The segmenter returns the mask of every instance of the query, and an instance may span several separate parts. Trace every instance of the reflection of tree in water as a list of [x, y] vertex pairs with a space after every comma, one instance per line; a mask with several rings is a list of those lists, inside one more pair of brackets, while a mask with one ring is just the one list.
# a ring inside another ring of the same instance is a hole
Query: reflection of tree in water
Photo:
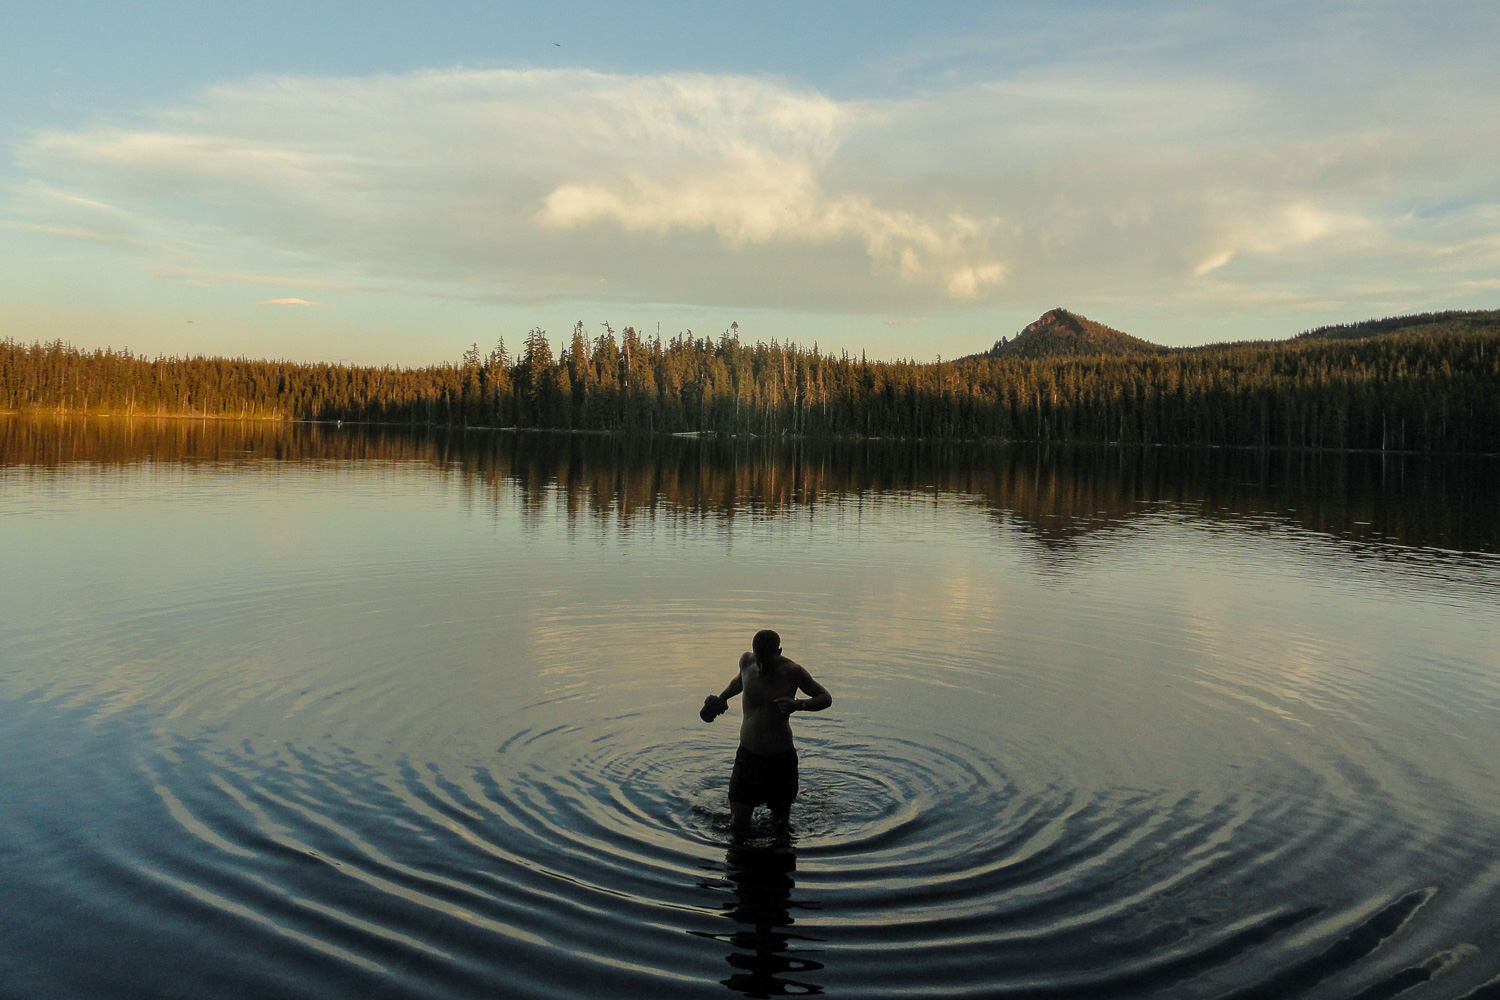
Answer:
[[724, 864], [724, 876], [734, 897], [720, 905], [725, 915], [739, 926], [728, 933], [699, 933], [733, 947], [726, 960], [733, 970], [721, 984], [748, 997], [762, 997], [821, 994], [824, 990], [804, 977], [824, 967], [810, 956], [820, 952], [805, 945], [820, 940], [794, 931], [792, 910], [809, 906], [792, 900], [797, 857], [791, 849], [731, 848]]
[[949, 504], [974, 504], [1060, 560], [1069, 558], [1084, 540], [1101, 539], [1166, 512], [1252, 531], [1290, 525], [1343, 540], [1500, 553], [1500, 522], [1491, 513], [1500, 496], [1500, 461], [1487, 458], [1357, 453], [1107, 447], [1037, 448], [910, 442], [631, 441], [583, 436], [507, 435], [495, 443], [494, 484], [520, 484], [530, 509], [540, 511], [560, 496], [570, 518], [589, 517], [626, 525], [665, 514], [725, 521], [800, 513], [877, 494], [928, 495]]
[[499, 509], [519, 497], [523, 516], [556, 516], [628, 527], [662, 516], [726, 522], [807, 512], [877, 494], [901, 494], [983, 509], [1002, 527], [1034, 540], [1047, 559], [1070, 560], [1084, 540], [1101, 539], [1166, 511], [1251, 531], [1291, 526], [1351, 541], [1500, 554], [1500, 520], [1492, 515], [1500, 496], [1500, 461], [1493, 458], [1369, 453], [1132, 447], [1011, 447], [944, 442], [715, 440], [419, 429], [225, 421], [0, 418], [0, 467], [56, 468], [75, 463], [127, 465], [145, 461], [203, 463], [235, 473], [266, 460], [421, 462], [459, 483], [475, 502]]

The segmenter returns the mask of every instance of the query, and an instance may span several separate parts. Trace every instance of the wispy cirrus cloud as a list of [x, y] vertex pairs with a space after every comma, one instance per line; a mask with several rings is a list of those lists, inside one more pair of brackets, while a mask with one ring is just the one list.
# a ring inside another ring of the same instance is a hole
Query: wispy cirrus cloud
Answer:
[[1236, 214], [1233, 209], [1217, 218], [1208, 236], [1211, 248], [1195, 267], [1193, 273], [1200, 277], [1224, 267], [1237, 257], [1245, 254], [1272, 255], [1288, 249], [1340, 237], [1378, 236], [1375, 223], [1360, 216], [1332, 211], [1307, 203], [1294, 202], [1264, 207], [1261, 213], [1253, 216]]

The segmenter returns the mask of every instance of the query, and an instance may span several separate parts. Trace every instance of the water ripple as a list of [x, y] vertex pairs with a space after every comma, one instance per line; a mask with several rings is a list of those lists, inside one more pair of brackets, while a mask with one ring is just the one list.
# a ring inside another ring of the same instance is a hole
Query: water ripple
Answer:
[[[1173, 502], [1121, 529], [1102, 519], [1083, 542], [934, 494], [898, 491], [721, 523], [678, 516], [584, 538], [538, 514], [512, 533], [389, 468], [347, 509], [383, 520], [390, 490], [421, 513], [405, 549], [367, 554], [369, 532], [286, 563], [213, 563], [185, 582], [146, 564], [138, 591], [85, 584], [6, 591], [35, 612], [5, 625], [0, 728], [0, 993], [19, 996], [686, 996], [831, 992], [851, 997], [1494, 998], [1497, 919], [1494, 561], [1404, 554], [1408, 576], [1301, 529], [1204, 523]], [[774, 845], [763, 822], [749, 846], [729, 847], [726, 796], [734, 718], [704, 727], [694, 712], [758, 621], [774, 621], [836, 695], [834, 711], [796, 720], [803, 780], [790, 847]], [[318, 541], [313, 530], [285, 540], [292, 554]], [[126, 548], [116, 566], [149, 562]]]

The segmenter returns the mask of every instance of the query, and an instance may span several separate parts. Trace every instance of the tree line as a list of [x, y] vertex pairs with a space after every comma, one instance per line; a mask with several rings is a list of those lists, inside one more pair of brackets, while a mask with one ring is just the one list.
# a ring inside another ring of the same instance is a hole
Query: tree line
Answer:
[[203, 357], [142, 357], [125, 350], [80, 350], [63, 343], [0, 342], [0, 410], [125, 415], [179, 415], [571, 430], [653, 434], [690, 432], [780, 437], [874, 437], [1469, 452], [1500, 452], [1500, 332], [1495, 327], [1446, 325], [1356, 339], [1312, 338], [1179, 349], [1148, 357], [1027, 358], [974, 356], [950, 361], [876, 361], [787, 344], [742, 341], [735, 325], [714, 339], [683, 333], [668, 339], [605, 326], [593, 337], [580, 322], [556, 356], [545, 330], [532, 329], [513, 355], [502, 339], [488, 352], [473, 344], [456, 362], [411, 369]]

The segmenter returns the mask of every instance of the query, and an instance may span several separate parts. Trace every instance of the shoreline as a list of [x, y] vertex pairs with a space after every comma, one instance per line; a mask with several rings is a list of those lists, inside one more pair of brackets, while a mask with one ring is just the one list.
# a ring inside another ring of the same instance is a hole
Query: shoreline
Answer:
[[1315, 454], [1500, 458], [1500, 451], [1432, 451], [1411, 449], [1345, 448], [1271, 445], [1232, 445], [1204, 443], [1131, 442], [1088, 440], [1046, 440], [994, 437], [973, 438], [878, 435], [733, 434], [713, 431], [645, 432], [582, 428], [559, 428], [368, 421], [257, 416], [170, 413], [130, 414], [48, 410], [0, 410], [0, 419], [50, 420], [163, 421], [304, 425], [336, 428], [379, 428], [421, 432], [543, 434], [617, 438], [623, 440], [769, 441], [859, 444], [878, 443], [956, 445], [999, 447], [1152, 449]]

